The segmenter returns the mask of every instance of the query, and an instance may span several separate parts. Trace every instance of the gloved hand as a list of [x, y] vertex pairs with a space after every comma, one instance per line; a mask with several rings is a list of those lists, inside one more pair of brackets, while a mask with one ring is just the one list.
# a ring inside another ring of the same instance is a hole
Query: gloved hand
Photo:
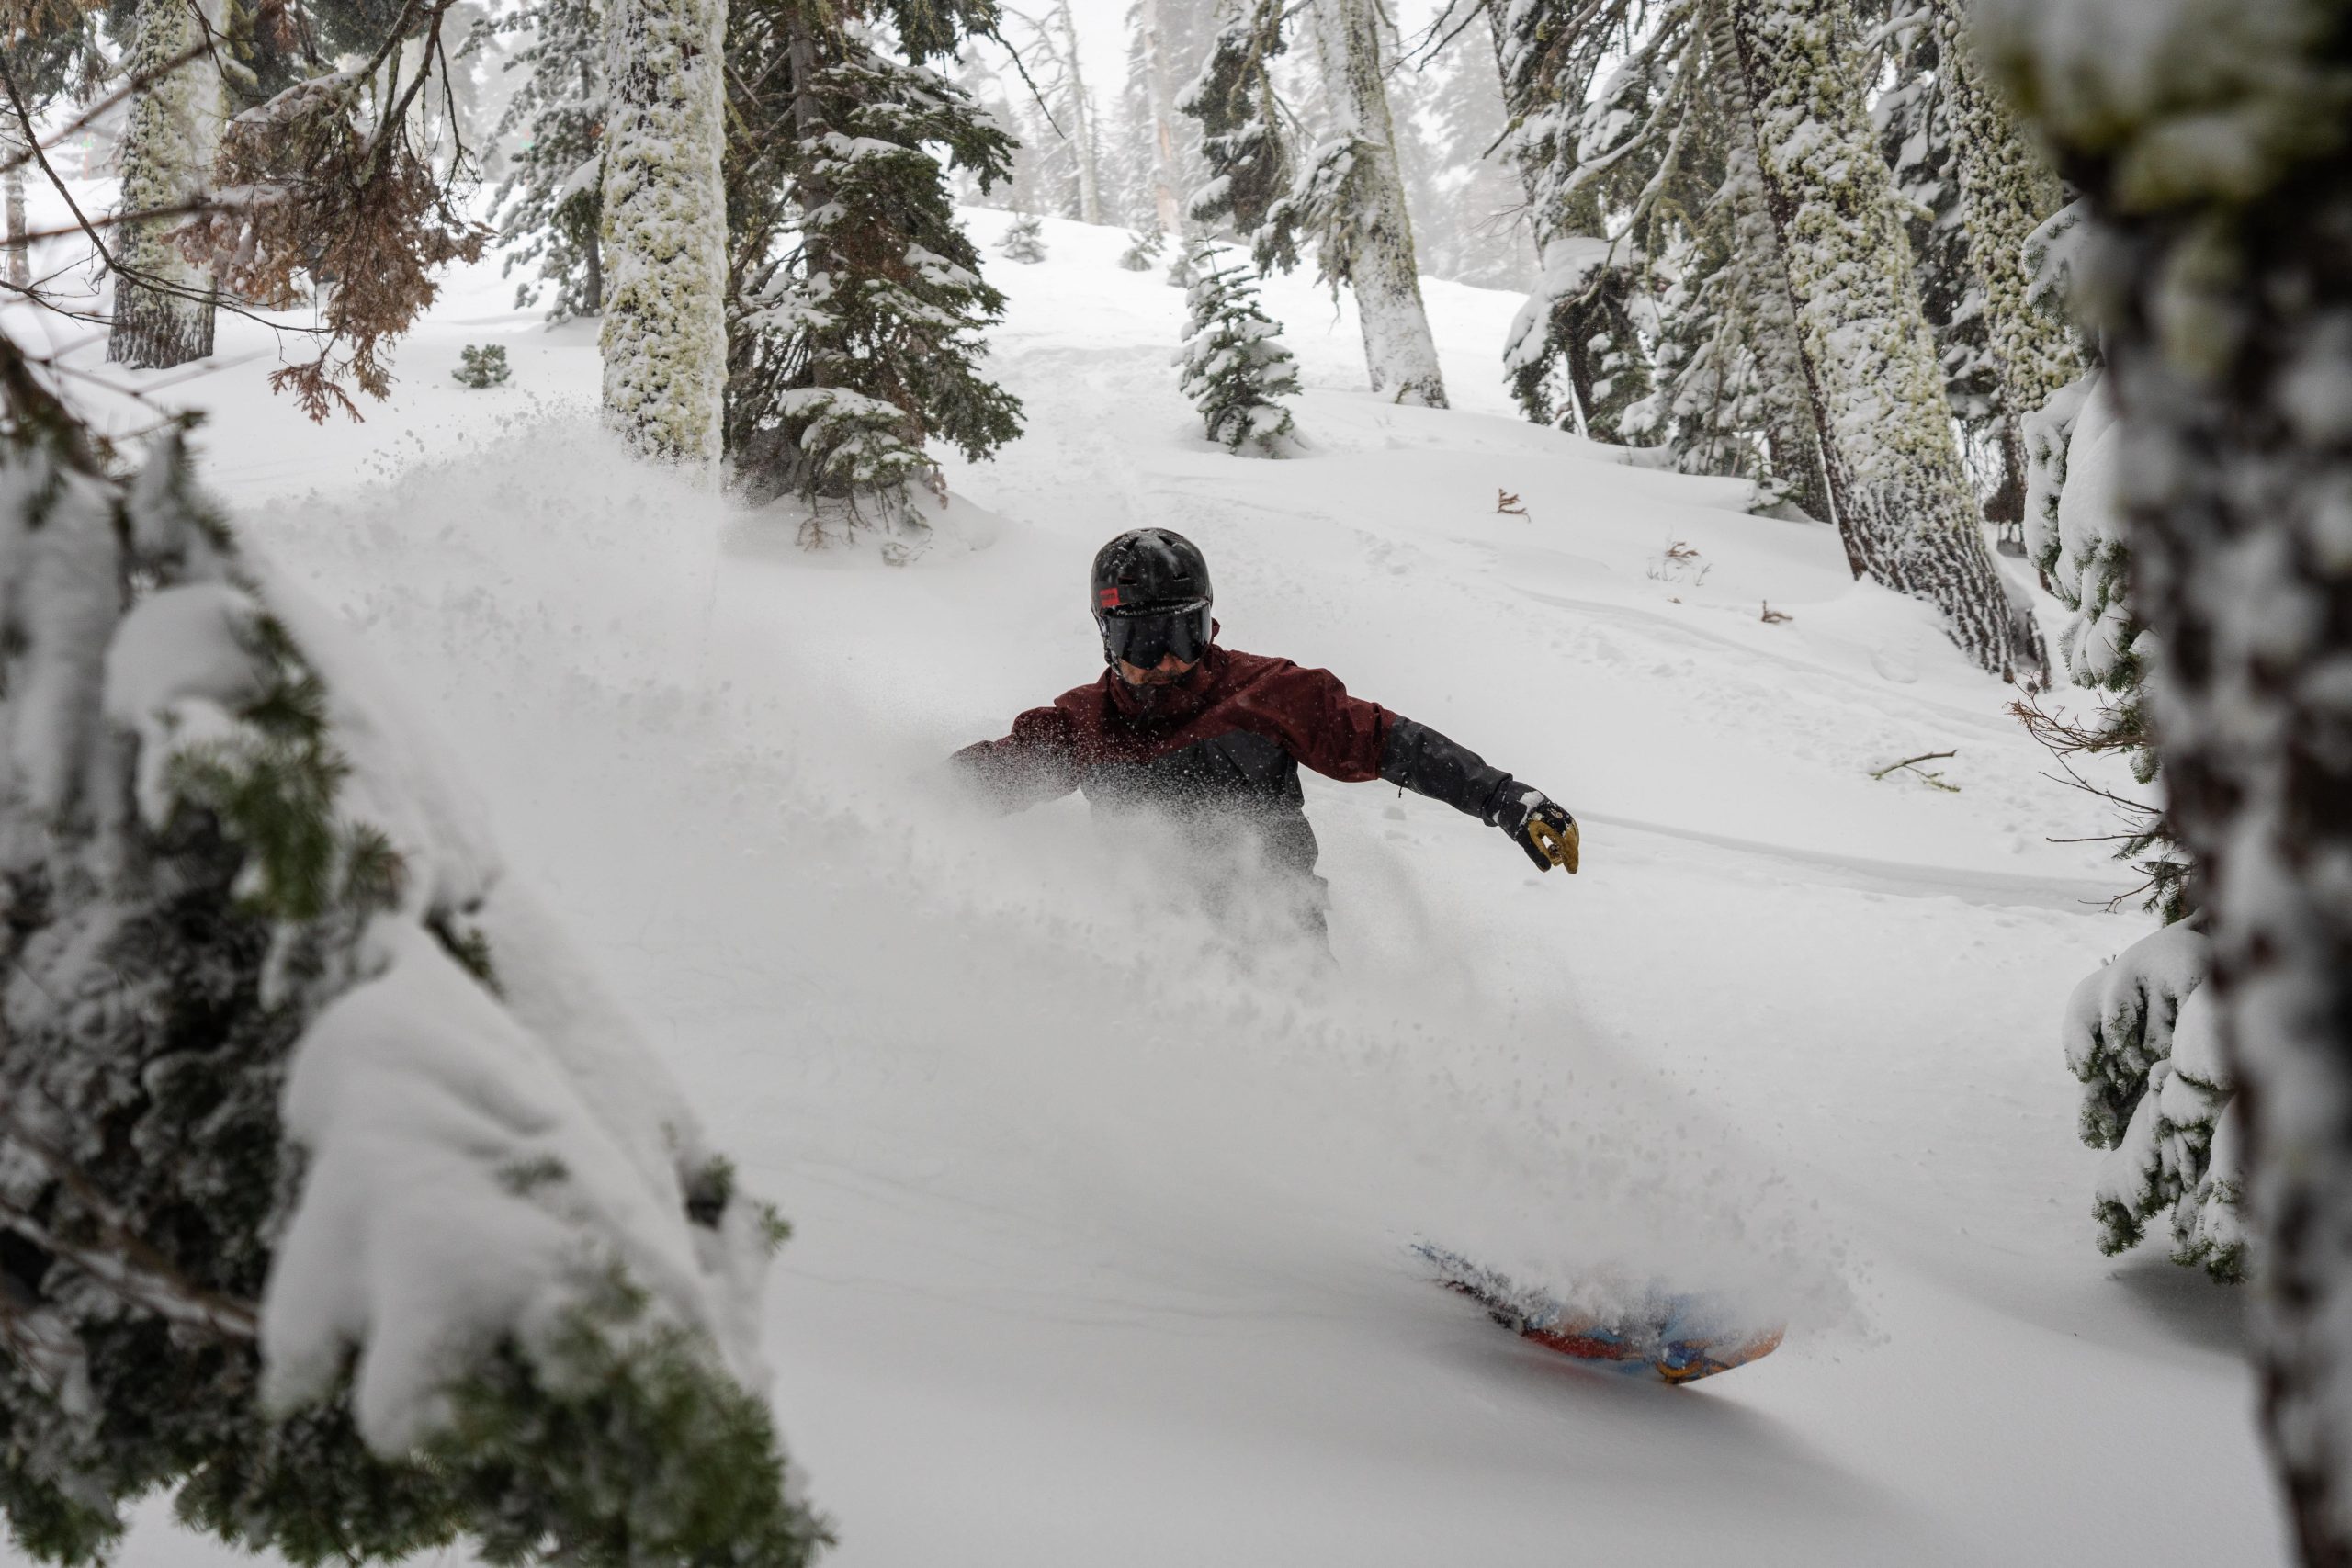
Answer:
[[1559, 865], [1573, 875], [1578, 869], [1579, 850], [1578, 830], [1573, 817], [1563, 807], [1534, 788], [1514, 784], [1505, 788], [1503, 800], [1495, 807], [1490, 820], [1519, 844], [1542, 872]]

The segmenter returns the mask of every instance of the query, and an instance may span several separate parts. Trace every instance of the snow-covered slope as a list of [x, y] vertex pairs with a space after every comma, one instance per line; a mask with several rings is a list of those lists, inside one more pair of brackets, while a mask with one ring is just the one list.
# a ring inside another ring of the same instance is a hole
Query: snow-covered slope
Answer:
[[[401, 355], [401, 388], [366, 424], [313, 430], [262, 390], [257, 330], [224, 322], [221, 369], [164, 393], [211, 407], [209, 471], [258, 538], [397, 662], [472, 766], [512, 853], [572, 922], [752, 1179], [797, 1223], [767, 1307], [783, 1427], [854, 1564], [2143, 1562], [2282, 1560], [2231, 1295], [2154, 1258], [2100, 1259], [2056, 1025], [2073, 983], [2149, 926], [2099, 907], [2124, 881], [2097, 846], [2046, 841], [2104, 832], [1919, 606], [1851, 581], [1829, 529], [1743, 515], [1740, 485], [1640, 471], [1510, 416], [1494, 371], [1513, 298], [1428, 284], [1454, 411], [1391, 408], [1364, 396], [1354, 321], [1300, 279], [1268, 288], [1306, 379], [1300, 460], [1251, 462], [1205, 444], [1174, 385], [1181, 292], [1113, 265], [1124, 235], [1049, 222], [1045, 265], [992, 268], [1014, 300], [996, 361], [1028, 409], [1029, 434], [991, 464], [956, 468], [936, 547], [910, 568], [797, 550], [788, 515], [748, 515], [626, 460], [594, 424], [594, 334], [513, 313], [492, 267], [463, 276]], [[1102, 539], [1144, 522], [1177, 526], [1209, 552], [1227, 643], [1321, 665], [1561, 797], [1586, 821], [1584, 874], [1538, 878], [1499, 834], [1381, 785], [1306, 784], [1335, 902], [1336, 977], [1227, 945], [1163, 906], [1150, 851], [1097, 840], [1079, 802], [993, 820], [956, 803], [940, 759], [1099, 669], [1080, 580]], [[1618, 1384], [1512, 1340], [1418, 1277], [1404, 1245], [1421, 1234], [1569, 1288], [1606, 1269], [1736, 1288], [1792, 1315], [1784, 1350], [1694, 1391]], [[514, 384], [469, 393], [447, 379], [465, 343], [505, 344]], [[155, 1521], [130, 1544], [131, 1568], [216, 1556]], [[1942, 791], [1886, 764], [1948, 749]]]

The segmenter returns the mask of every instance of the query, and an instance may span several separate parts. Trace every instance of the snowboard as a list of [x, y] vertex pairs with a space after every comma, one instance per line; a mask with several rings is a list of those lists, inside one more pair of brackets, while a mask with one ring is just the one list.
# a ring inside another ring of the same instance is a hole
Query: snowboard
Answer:
[[1431, 1244], [1415, 1243], [1412, 1250], [1435, 1271], [1434, 1281], [1477, 1303], [1494, 1322], [1533, 1343], [1598, 1369], [1679, 1385], [1722, 1372], [1761, 1358], [1781, 1343], [1784, 1326], [1746, 1324], [1721, 1301], [1699, 1294], [1674, 1292], [1653, 1287], [1628, 1306], [1598, 1314], [1576, 1309], [1538, 1289], [1520, 1285], [1507, 1276]]

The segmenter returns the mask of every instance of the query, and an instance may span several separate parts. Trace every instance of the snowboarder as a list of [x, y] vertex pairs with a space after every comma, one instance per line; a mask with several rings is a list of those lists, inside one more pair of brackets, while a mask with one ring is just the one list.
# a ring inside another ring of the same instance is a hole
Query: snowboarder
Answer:
[[[965, 747], [953, 760], [1006, 809], [1019, 809], [1081, 790], [1098, 813], [1151, 808], [1174, 822], [1202, 865], [1230, 866], [1238, 844], [1288, 892], [1301, 924], [1321, 936], [1327, 885], [1315, 873], [1318, 844], [1305, 814], [1299, 764], [1343, 783], [1384, 779], [1451, 806], [1506, 832], [1541, 870], [1577, 870], [1578, 829], [1565, 808], [1431, 728], [1349, 694], [1331, 672], [1218, 646], [1206, 560], [1192, 542], [1167, 529], [1143, 528], [1119, 535], [1093, 560], [1091, 598], [1107, 668], [1098, 679], [1017, 716], [1007, 738]], [[1226, 894], [1210, 886], [1213, 908]]]

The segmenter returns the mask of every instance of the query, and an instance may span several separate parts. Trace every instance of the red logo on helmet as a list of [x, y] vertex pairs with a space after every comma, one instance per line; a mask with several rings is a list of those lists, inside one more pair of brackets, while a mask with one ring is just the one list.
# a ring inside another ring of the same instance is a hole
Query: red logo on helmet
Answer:
[[1116, 586], [1101, 589], [1099, 596], [1100, 607], [1107, 609], [1118, 607], [1120, 604], [1120, 591]]

